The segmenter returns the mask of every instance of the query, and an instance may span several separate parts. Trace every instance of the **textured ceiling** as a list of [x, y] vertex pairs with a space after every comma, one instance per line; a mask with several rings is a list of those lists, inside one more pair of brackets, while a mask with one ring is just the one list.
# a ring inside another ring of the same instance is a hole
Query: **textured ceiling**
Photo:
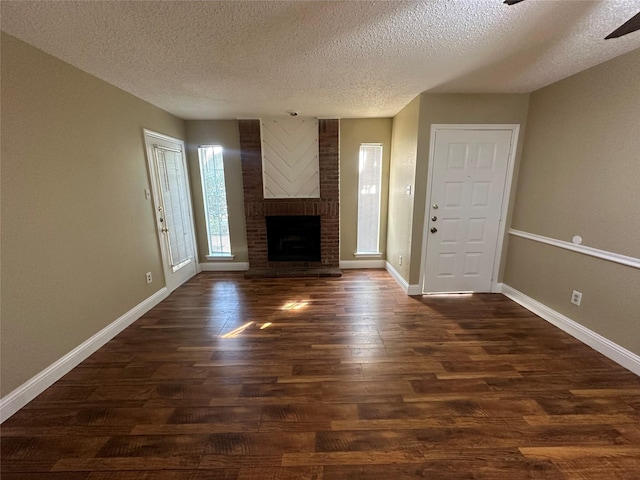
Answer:
[[180, 117], [190, 119], [252, 118], [295, 110], [304, 115], [336, 118], [393, 116], [420, 92], [529, 92], [639, 47], [640, 31], [618, 39], [603, 41], [604, 37], [639, 11], [638, 0], [579, 1], [575, 0], [528, 0], [509, 8], [499, 0], [362, 1], [23, 1], [1, 0], [1, 30]]

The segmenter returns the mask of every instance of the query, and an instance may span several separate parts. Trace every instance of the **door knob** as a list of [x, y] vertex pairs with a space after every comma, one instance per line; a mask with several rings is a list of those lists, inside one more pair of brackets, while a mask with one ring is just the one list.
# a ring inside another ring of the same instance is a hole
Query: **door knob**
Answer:
[[435, 211], [436, 210], [439, 208], [438, 204], [433, 204], [432, 207]]
[[437, 216], [433, 216], [431, 219], [432, 221], [436, 221], [437, 220]]
[[435, 233], [437, 232], [437, 228], [433, 227], [430, 229], [431, 233]]

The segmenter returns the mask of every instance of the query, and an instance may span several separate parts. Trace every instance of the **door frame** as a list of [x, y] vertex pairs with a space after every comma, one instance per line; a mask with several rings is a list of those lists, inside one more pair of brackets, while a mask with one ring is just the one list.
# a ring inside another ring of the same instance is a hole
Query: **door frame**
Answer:
[[189, 202], [190, 226], [193, 245], [194, 257], [194, 261], [196, 269], [196, 274], [202, 272], [201, 268], [197, 246], [193, 208], [193, 203], [190, 185], [189, 171], [187, 167], [185, 143], [183, 140], [143, 128], [143, 132], [149, 177], [149, 183], [151, 190], [153, 208], [154, 222], [156, 229], [156, 235], [160, 247], [163, 272], [165, 279], [165, 286], [170, 293], [177, 288], [184, 282], [175, 285], [171, 283], [172, 269], [169, 252], [167, 250], [167, 246], [162, 236], [161, 228], [162, 226], [159, 220], [158, 211], [159, 199], [161, 195], [157, 170], [155, 165], [154, 154], [154, 144], [148, 140], [155, 139], [175, 143], [179, 145], [182, 152], [182, 160], [185, 172], [187, 176], [186, 181], [186, 186]]
[[422, 294], [425, 294], [425, 269], [428, 239], [427, 230], [429, 218], [432, 190], [433, 173], [435, 157], [435, 147], [436, 133], [440, 130], [511, 130], [511, 143], [501, 207], [499, 225], [491, 283], [491, 293], [499, 293], [497, 276], [502, 258], [509, 202], [513, 180], [515, 161], [519, 136], [520, 124], [431, 124], [429, 152], [427, 175], [427, 184], [425, 202], [425, 209], [423, 221], [423, 233], [420, 269], [420, 287]]

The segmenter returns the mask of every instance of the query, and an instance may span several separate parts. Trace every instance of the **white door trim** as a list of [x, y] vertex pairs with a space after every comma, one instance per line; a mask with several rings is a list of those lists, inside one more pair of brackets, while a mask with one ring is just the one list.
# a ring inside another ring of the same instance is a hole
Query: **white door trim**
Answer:
[[[157, 173], [154, 161], [154, 154], [153, 149], [154, 145], [149, 142], [150, 139], [156, 139], [179, 144], [181, 149], [186, 172], [188, 173], [186, 158], [185, 144], [183, 140], [156, 132], [145, 128], [143, 131], [147, 161], [149, 172], [149, 182], [152, 196], [154, 216], [154, 224], [158, 224], [157, 217], [157, 206], [159, 203], [160, 193], [158, 189], [157, 177]], [[194, 258], [196, 269], [196, 273], [201, 273], [201, 269], [197, 247], [195, 227], [194, 223], [193, 204], [189, 178], [185, 183], [189, 200], [189, 210], [191, 218], [190, 226], [193, 244]], [[161, 231], [156, 227], [157, 239], [160, 246], [163, 265], [163, 270], [165, 277], [165, 284], [169, 293], [180, 285], [170, 285], [167, 275], [172, 269], [169, 260], [170, 256], [165, 243], [161, 237]]]
[[519, 124], [431, 124], [430, 143], [427, 176], [427, 185], [425, 201], [425, 211], [423, 221], [423, 236], [420, 269], [420, 290], [425, 293], [425, 267], [428, 237], [426, 233], [426, 227], [429, 222], [430, 205], [432, 190], [431, 186], [434, 166], [435, 148], [435, 140], [437, 131], [442, 130], [511, 130], [511, 144], [507, 168], [505, 184], [502, 201], [499, 228], [491, 284], [491, 292], [499, 292], [497, 275], [502, 255], [506, 226], [506, 220], [513, 177], [515, 160], [520, 126]]

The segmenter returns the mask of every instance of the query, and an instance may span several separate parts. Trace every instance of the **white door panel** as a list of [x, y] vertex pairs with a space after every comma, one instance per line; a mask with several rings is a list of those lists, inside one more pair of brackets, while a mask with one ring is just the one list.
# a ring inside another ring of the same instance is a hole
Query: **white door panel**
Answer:
[[490, 130], [438, 129], [435, 134], [435, 139], [427, 229], [427, 239], [423, 286], [424, 292], [447, 292], [464, 291], [489, 292], [491, 288], [506, 176], [508, 171], [512, 134], [511, 130]]

